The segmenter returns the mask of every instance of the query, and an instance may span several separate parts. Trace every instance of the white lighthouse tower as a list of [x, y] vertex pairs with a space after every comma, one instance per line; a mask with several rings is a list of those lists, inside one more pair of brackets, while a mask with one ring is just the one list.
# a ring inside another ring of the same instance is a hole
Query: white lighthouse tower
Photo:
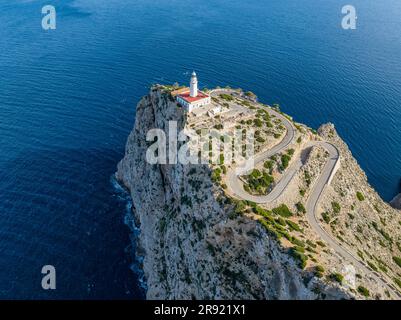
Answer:
[[190, 96], [193, 97], [197, 97], [198, 95], [198, 83], [197, 76], [195, 72], [195, 70], [192, 74], [190, 84]]
[[192, 74], [190, 82], [190, 88], [186, 87], [185, 88], [181, 88], [172, 92], [171, 91], [171, 95], [176, 98], [177, 102], [184, 107], [190, 112], [203, 106], [211, 104], [211, 97], [207, 94], [199, 90], [198, 89], [198, 82], [196, 72], [195, 74], [195, 70]]

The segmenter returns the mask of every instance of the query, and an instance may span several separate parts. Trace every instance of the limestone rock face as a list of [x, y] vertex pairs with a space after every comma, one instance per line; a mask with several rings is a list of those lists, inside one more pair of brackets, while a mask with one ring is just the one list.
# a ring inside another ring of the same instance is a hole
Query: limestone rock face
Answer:
[[394, 208], [401, 210], [401, 193], [399, 194], [395, 197], [394, 198], [390, 203]]
[[159, 128], [167, 130], [168, 120], [177, 120], [179, 129], [185, 126], [185, 114], [170, 96], [156, 86], [140, 101], [136, 109], [135, 126], [128, 139], [125, 156], [118, 165], [117, 178], [131, 193], [133, 204], [133, 214], [141, 229], [138, 241], [138, 250], [144, 253], [143, 267], [148, 287], [147, 299], [342, 299], [351, 297], [336, 284], [326, 283], [315, 277], [312, 272], [301, 270], [285, 249], [254, 220], [245, 216], [233, 214], [234, 205], [224, 194], [222, 189], [211, 182], [209, 166], [205, 165], [152, 165], [146, 162], [146, 151], [151, 143], [146, 142], [146, 134], [150, 129]]

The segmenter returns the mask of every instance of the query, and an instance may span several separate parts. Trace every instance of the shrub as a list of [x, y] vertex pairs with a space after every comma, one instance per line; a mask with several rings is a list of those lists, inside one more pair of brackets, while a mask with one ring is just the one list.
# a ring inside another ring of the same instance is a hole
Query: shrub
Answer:
[[298, 202], [296, 205], [296, 207], [298, 211], [298, 212], [302, 213], [306, 213], [306, 210], [304, 206], [301, 202]]
[[323, 277], [324, 269], [322, 266], [318, 265], [315, 268], [315, 275], [320, 278], [322, 278]]
[[393, 279], [396, 284], [401, 288], [401, 280], [397, 278], [395, 278]]
[[306, 267], [307, 259], [308, 259], [306, 255], [305, 255], [301, 252], [300, 252], [295, 248], [291, 248], [290, 251], [291, 256], [298, 262], [298, 266], [302, 269], [303, 269]]
[[245, 92], [245, 96], [253, 98], [257, 97], [256, 96], [253, 92], [250, 91], [246, 91], [248, 92]]
[[239, 214], [243, 212], [245, 209], [246, 205], [244, 201], [236, 200], [235, 203], [235, 213]]
[[291, 157], [287, 154], [283, 154], [281, 157], [281, 169], [283, 170], [287, 168], [289, 164], [289, 162], [291, 159]]
[[364, 195], [360, 192], [358, 191], [356, 194], [358, 200], [361, 201], [365, 200], [365, 199]]
[[254, 118], [254, 124], [258, 127], [262, 127], [262, 121], [260, 119], [256, 118], [255, 120]]
[[233, 96], [232, 96], [228, 94], [220, 94], [220, 97], [225, 100], [227, 101], [231, 101], [234, 100]]
[[342, 283], [344, 279], [343, 275], [342, 275], [338, 273], [333, 273], [329, 275], [330, 279], [339, 283], [342, 284]]
[[212, 173], [211, 178], [214, 183], [216, 183], [216, 182], [221, 180], [221, 170], [222, 169], [219, 168], [215, 169]]
[[265, 194], [269, 191], [271, 186], [274, 182], [274, 178], [266, 172], [265, 171], [261, 172], [259, 170], [255, 169], [251, 172], [251, 174], [245, 177], [246, 181], [247, 181], [249, 190], [255, 192], [259, 194]]
[[263, 219], [260, 219], [259, 222], [269, 234], [273, 236], [273, 238], [277, 239], [277, 240], [281, 238], [281, 235], [271, 227], [267, 221]]
[[295, 150], [293, 149], [288, 149], [287, 152], [288, 155], [292, 156], [295, 152]]
[[264, 167], [267, 169], [272, 170], [273, 168], [274, 162], [271, 160], [264, 162]]
[[274, 221], [278, 222], [277, 223], [283, 226], [286, 226], [286, 221], [281, 217], [280, 217]]
[[303, 247], [305, 246], [304, 242], [300, 240], [295, 237], [291, 237], [289, 240], [290, 242], [298, 247]]
[[261, 172], [257, 169], [253, 169], [253, 171], [252, 171], [250, 176], [253, 178], [258, 178], [261, 174]]
[[299, 225], [294, 222], [290, 220], [287, 220], [286, 222], [290, 228], [291, 229], [295, 231], [302, 232], [301, 227], [300, 229]]
[[400, 267], [401, 267], [401, 258], [399, 257], [394, 256], [393, 259], [394, 262]]
[[292, 216], [293, 215], [289, 209], [285, 204], [283, 204], [278, 207], [273, 209], [273, 213], [287, 218]]
[[368, 261], [367, 262], [368, 266], [372, 269], [377, 272], [378, 270], [378, 269], [372, 262]]
[[315, 248], [318, 246], [309, 239], [307, 239], [306, 242], [310, 247]]
[[322, 215], [323, 220], [327, 223], [331, 222], [330, 221], [330, 217], [328, 213], [327, 212], [323, 212]]
[[309, 172], [307, 171], [304, 172], [305, 181], [308, 187], [309, 185], [310, 187], [311, 181], [311, 177]]
[[337, 202], [333, 202], [331, 203], [334, 213], [338, 214], [341, 210], [341, 207], [339, 203]]
[[370, 295], [370, 293], [368, 289], [362, 286], [359, 286], [357, 289], [359, 293], [366, 297], [369, 297]]
[[325, 271], [323, 267], [319, 265], [318, 264], [315, 268], [316, 271], [320, 272], [324, 272]]

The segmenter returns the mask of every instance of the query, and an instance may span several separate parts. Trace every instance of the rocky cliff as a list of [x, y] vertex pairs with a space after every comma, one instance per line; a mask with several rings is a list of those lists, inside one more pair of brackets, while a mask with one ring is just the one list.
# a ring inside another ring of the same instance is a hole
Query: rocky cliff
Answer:
[[394, 208], [401, 210], [401, 193], [399, 194], [395, 197], [394, 198], [390, 203]]
[[238, 213], [236, 201], [225, 195], [223, 188], [213, 183], [211, 179], [211, 171], [208, 165], [152, 165], [146, 162], [145, 156], [149, 143], [145, 141], [148, 130], [155, 128], [167, 129], [168, 120], [177, 120], [182, 129], [186, 124], [185, 115], [169, 95], [157, 86], [137, 104], [135, 126], [127, 141], [125, 158], [118, 165], [117, 179], [131, 192], [134, 209], [133, 213], [141, 231], [138, 241], [138, 251], [144, 255], [143, 267], [148, 287], [147, 299], [334, 299], [351, 298], [353, 294], [334, 282], [324, 281], [309, 270], [302, 270], [286, 249], [255, 220]]

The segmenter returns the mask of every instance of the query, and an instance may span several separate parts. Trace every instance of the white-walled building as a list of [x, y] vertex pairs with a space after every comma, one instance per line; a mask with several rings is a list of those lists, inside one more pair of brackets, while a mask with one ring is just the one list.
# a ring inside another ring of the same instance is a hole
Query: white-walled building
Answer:
[[202, 106], [210, 104], [211, 100], [210, 96], [204, 93], [198, 89], [198, 83], [197, 76], [195, 72], [193, 72], [191, 77], [190, 84], [190, 88], [186, 90], [182, 90], [185, 92], [180, 92], [176, 97], [178, 103], [185, 107], [190, 112]]

